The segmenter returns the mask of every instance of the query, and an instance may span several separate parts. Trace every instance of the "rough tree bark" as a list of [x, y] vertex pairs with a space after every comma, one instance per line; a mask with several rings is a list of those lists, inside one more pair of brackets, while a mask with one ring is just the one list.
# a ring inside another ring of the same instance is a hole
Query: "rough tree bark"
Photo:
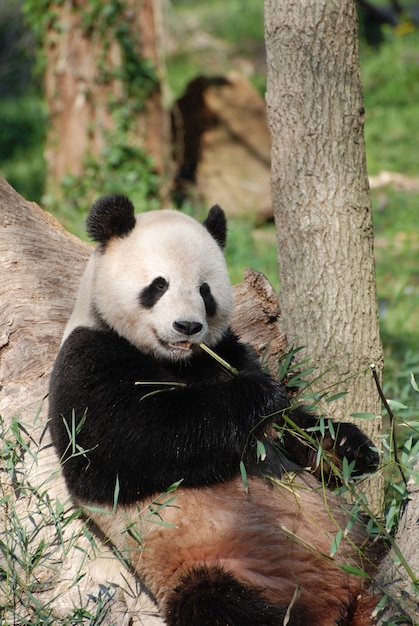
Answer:
[[[62, 522], [75, 512], [59, 470], [59, 462], [51, 445], [46, 425], [48, 380], [66, 322], [74, 304], [79, 280], [92, 247], [64, 231], [55, 219], [36, 205], [26, 202], [0, 177], [0, 437], [4, 438], [0, 443], [0, 576], [0, 615], [6, 625], [34, 617], [36, 602], [48, 612], [50, 606], [56, 624], [69, 617], [76, 606], [94, 614], [101, 601], [104, 605], [102, 614], [89, 623], [100, 623], [106, 626], [155, 626], [163, 624], [154, 605], [131, 574], [112, 554], [108, 546], [97, 537], [97, 548], [90, 541], [83, 519], [77, 517], [66, 525]], [[244, 339], [255, 343], [261, 355], [269, 354], [268, 366], [274, 371], [278, 356], [284, 348], [284, 338], [278, 327], [278, 297], [263, 275], [247, 271], [245, 283], [235, 288], [236, 315], [233, 324], [244, 332]], [[28, 449], [19, 444], [14, 466], [10, 472], [11, 451], [17, 442], [16, 435], [10, 428], [16, 415], [24, 425], [20, 435]], [[31, 565], [31, 576], [19, 578], [17, 556]], [[18, 538], [22, 533], [14, 526], [17, 516], [29, 539], [21, 545]]]
[[[272, 141], [272, 195], [278, 245], [278, 260], [281, 288], [281, 327], [294, 346], [305, 346], [305, 355], [321, 367], [321, 378], [313, 384], [316, 390], [348, 391], [347, 395], [332, 404], [334, 415], [346, 419], [353, 413], [369, 413], [380, 416], [380, 402], [369, 365], [374, 362], [381, 373], [383, 356], [379, 333], [374, 268], [372, 220], [363, 136], [363, 101], [358, 62], [356, 10], [353, 0], [311, 0], [305, 3], [296, 3], [289, 0], [265, 0], [265, 26], [268, 70], [267, 109]], [[378, 419], [363, 422], [362, 428], [376, 441], [380, 426]]]
[[[156, 169], [161, 174], [166, 163], [168, 144], [168, 119], [163, 107], [161, 81], [153, 81], [141, 76], [141, 67], [134, 76], [125, 77], [121, 67], [130, 63], [146, 61], [160, 80], [162, 69], [162, 56], [161, 8], [159, 0], [127, 0], [121, 3], [123, 15], [112, 13], [112, 2], [106, 7], [88, 0], [66, 0], [62, 3], [52, 3], [51, 10], [53, 17], [43, 43], [47, 61], [45, 75], [45, 92], [50, 118], [46, 154], [48, 191], [57, 192], [63, 177], [68, 174], [79, 176], [83, 173], [86, 156], [99, 156], [109, 141], [105, 134], [114, 129], [119, 109], [125, 119], [123, 123], [130, 124], [129, 139], [153, 158]], [[126, 106], [135, 84], [143, 79], [146, 83], [144, 103], [139, 96], [133, 110], [127, 111]], [[128, 30], [117, 37], [113, 29], [121, 20]]]
[[[332, 388], [336, 391], [347, 390], [347, 395], [329, 405], [335, 416], [346, 419], [353, 413], [380, 414], [380, 402], [369, 366], [374, 362], [380, 375], [383, 367], [383, 355], [379, 334], [373, 253], [373, 232], [363, 133], [363, 100], [359, 69], [355, 4], [353, 0], [310, 0], [302, 4], [291, 0], [265, 0], [265, 31], [268, 75], [267, 108], [272, 144], [272, 195], [278, 245], [278, 263], [280, 275], [281, 327], [293, 345], [305, 347], [305, 355], [315, 364], [320, 364], [322, 376], [312, 384], [318, 392]], [[418, 607], [411, 578], [403, 567], [398, 567], [396, 554], [392, 551], [376, 578], [387, 593], [398, 600], [387, 614], [393, 618], [405, 612], [411, 618], [396, 623], [417, 623]], [[417, 533], [417, 492], [412, 487], [412, 499], [402, 525], [398, 541], [408, 541], [409, 533]], [[363, 421], [362, 427], [377, 444], [381, 419]], [[381, 498], [380, 480], [369, 491], [370, 507], [380, 512]], [[419, 572], [417, 547], [405, 553], [413, 571]]]
[[[387, 626], [391, 624], [405, 624], [417, 626], [419, 621], [419, 486], [412, 478], [408, 484], [409, 497], [395, 537], [395, 545], [409, 565], [416, 580], [415, 585], [402, 563], [395, 549], [392, 549], [382, 562], [375, 578], [376, 588], [388, 596], [388, 600], [378, 622], [379, 626]], [[414, 469], [419, 472], [419, 461]]]

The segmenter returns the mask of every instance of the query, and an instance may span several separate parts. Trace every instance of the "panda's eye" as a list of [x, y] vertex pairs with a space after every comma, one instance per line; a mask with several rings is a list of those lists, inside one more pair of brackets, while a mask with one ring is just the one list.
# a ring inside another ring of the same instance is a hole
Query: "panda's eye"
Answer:
[[206, 314], [210, 317], [215, 315], [217, 309], [217, 305], [215, 300], [211, 292], [210, 286], [206, 283], [202, 283], [200, 287], [200, 293], [202, 298], [204, 302]]
[[139, 298], [141, 305], [147, 308], [152, 308], [167, 290], [170, 284], [162, 277], [157, 277], [146, 287], [141, 291]]

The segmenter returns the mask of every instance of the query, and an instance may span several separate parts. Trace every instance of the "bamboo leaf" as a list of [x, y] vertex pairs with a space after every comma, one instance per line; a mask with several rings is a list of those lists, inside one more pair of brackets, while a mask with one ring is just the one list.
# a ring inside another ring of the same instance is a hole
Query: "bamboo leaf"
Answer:
[[142, 385], [147, 386], [160, 386], [158, 387], [166, 386], [173, 387], [173, 386], [177, 387], [182, 388], [187, 386], [186, 383], [177, 382], [171, 381], [173, 382], [165, 381], [137, 381], [133, 384], [140, 386]]
[[166, 489], [165, 494], [171, 493], [176, 490], [177, 490], [183, 481], [183, 479], [180, 480], [176, 482], [171, 485]]
[[247, 494], [249, 489], [248, 485], [248, 481], [247, 472], [243, 461], [240, 461], [240, 471], [242, 479], [242, 481], [246, 492]]
[[332, 420], [328, 419], [328, 430], [333, 440], [335, 440], [336, 436], [334, 424], [333, 424]]
[[264, 444], [259, 440], [257, 440], [257, 457], [260, 461], [264, 461], [266, 458], [266, 450]]
[[98, 507], [86, 505], [84, 507], [85, 510], [90, 511], [93, 513], [97, 513], [105, 515], [113, 515], [113, 511], [106, 509], [105, 509]]
[[114, 491], [113, 506], [113, 512], [115, 512], [118, 504], [118, 502], [120, 490], [119, 476], [117, 474], [116, 479]]
[[355, 566], [345, 564], [341, 566], [341, 569], [351, 574], [357, 575], [362, 577], [365, 578], [370, 578], [369, 574], [363, 570]]
[[341, 541], [343, 537], [343, 531], [341, 530], [340, 529], [334, 538], [330, 550], [330, 556], [332, 557], [335, 555], [339, 548]]
[[347, 395], [347, 393], [345, 390], [344, 392], [340, 392], [328, 397], [325, 401], [328, 403], [332, 402], [341, 398]]
[[408, 409], [408, 407], [400, 402], [398, 401], [388, 399], [387, 401], [389, 405], [392, 410], [403, 410]]

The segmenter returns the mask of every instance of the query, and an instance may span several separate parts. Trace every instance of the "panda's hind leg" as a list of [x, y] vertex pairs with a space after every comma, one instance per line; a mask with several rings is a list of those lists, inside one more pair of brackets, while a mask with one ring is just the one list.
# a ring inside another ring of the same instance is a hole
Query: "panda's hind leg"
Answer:
[[[167, 599], [164, 609], [165, 622], [170, 626], [276, 626], [283, 623], [289, 607], [280, 608], [272, 605], [255, 589], [240, 582], [230, 573], [218, 566], [203, 566], [193, 568], [181, 577], [178, 586], [172, 591]], [[289, 626], [299, 626], [310, 623], [304, 618], [301, 609], [293, 608], [291, 619], [287, 622]]]

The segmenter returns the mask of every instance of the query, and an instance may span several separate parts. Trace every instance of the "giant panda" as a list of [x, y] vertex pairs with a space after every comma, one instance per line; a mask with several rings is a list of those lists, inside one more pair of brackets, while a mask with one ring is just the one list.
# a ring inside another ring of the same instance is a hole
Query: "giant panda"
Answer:
[[[347, 565], [372, 573], [374, 560], [363, 550], [368, 540], [362, 525], [350, 518], [335, 495], [312, 476], [318, 454], [301, 434], [308, 430], [316, 437], [317, 418], [300, 407], [293, 407], [283, 386], [264, 371], [251, 347], [242, 343], [229, 327], [233, 301], [223, 250], [226, 239], [226, 218], [221, 208], [213, 206], [203, 224], [178, 211], [164, 210], [134, 215], [134, 206], [125, 196], [105, 196], [92, 205], [87, 221], [87, 232], [98, 244], [89, 260], [51, 377], [49, 401], [49, 426], [70, 494], [108, 539], [125, 556], [158, 605], [165, 623], [174, 626], [364, 626], [373, 623], [370, 614], [377, 601], [369, 594], [364, 578], [349, 572]], [[334, 440], [334, 458], [347, 458], [361, 474], [376, 468], [377, 456], [369, 439], [353, 425], [344, 423], [317, 437], [322, 444]], [[333, 557], [331, 547], [340, 530], [345, 535]], [[283, 426], [292, 419], [295, 429]]]

